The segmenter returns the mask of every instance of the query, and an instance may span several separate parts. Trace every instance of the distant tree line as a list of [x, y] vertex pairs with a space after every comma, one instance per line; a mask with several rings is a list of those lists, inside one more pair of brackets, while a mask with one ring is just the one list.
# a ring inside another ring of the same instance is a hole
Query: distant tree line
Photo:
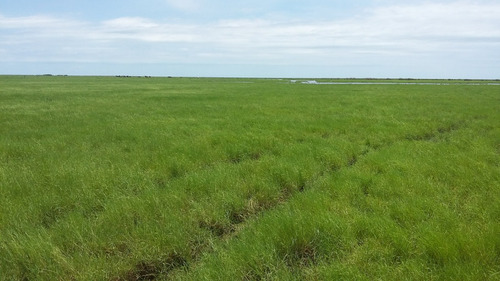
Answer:
[[123, 78], [152, 78], [152, 76], [137, 76], [121, 75], [117, 75], [114, 77]]

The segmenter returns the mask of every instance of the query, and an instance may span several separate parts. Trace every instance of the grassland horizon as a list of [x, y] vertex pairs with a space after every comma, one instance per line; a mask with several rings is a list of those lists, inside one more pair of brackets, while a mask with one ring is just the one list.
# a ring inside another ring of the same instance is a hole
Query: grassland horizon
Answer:
[[17, 73], [13, 73], [9, 74], [5, 73], [0, 75], [4, 77], [41, 77], [39, 76], [48, 77], [94, 77], [137, 78], [163, 78], [206, 79], [279, 79], [302, 80], [306, 81], [309, 80], [331, 80], [335, 81], [339, 80], [344, 81], [356, 81], [360, 80], [375, 81], [379, 80], [384, 81], [390, 80], [397, 81], [500, 81], [500, 78], [435, 78], [429, 77], [425, 78], [421, 77], [347, 77], [307, 76], [302, 77], [300, 76], [224, 76], [206, 76], [186, 75], [158, 74], [154, 75], [150, 74], [98, 74], [74, 74], [52, 73], [27, 74]]
[[[0, 75], [0, 280], [402, 280], [500, 280], [500, 86], [494, 80], [456, 79], [233, 78], [74, 76], [48, 75]], [[392, 84], [327, 84], [331, 82], [396, 82]], [[427, 83], [420, 86], [402, 81]], [[309, 80], [325, 84], [312, 86]]]

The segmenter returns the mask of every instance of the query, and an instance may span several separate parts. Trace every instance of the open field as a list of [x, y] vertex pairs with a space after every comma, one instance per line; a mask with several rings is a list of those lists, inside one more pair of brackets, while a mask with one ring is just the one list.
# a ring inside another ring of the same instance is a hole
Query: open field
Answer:
[[308, 85], [275, 79], [230, 79], [0, 76], [0, 280], [366, 280], [500, 280], [500, 85]]

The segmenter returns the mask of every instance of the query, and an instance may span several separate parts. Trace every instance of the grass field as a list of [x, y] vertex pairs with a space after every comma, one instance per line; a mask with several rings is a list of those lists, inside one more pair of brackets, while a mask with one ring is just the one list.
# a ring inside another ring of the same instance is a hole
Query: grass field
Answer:
[[0, 76], [0, 280], [420, 280], [500, 280], [500, 85], [308, 85], [275, 79], [232, 79]]

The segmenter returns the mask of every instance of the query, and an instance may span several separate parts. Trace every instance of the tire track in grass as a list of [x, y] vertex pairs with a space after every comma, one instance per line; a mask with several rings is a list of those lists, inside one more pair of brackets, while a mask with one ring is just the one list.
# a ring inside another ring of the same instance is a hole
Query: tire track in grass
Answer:
[[[456, 131], [467, 127], [467, 123], [466, 120], [461, 120], [447, 125], [443, 125], [438, 127], [434, 130], [416, 134], [407, 134], [404, 138], [391, 141], [378, 145], [372, 145], [368, 144], [365, 149], [358, 153], [351, 156], [347, 163], [342, 167], [350, 168], [354, 166], [358, 163], [359, 159], [362, 158], [368, 154], [374, 152], [381, 150], [381, 149], [393, 146], [398, 143], [406, 141], [436, 141], [440, 137], [444, 135], [450, 134]], [[470, 120], [475, 120], [480, 117], [476, 117]]]
[[[323, 176], [329, 173], [333, 173], [338, 172], [343, 169], [349, 169], [355, 167], [363, 157], [369, 154], [394, 145], [397, 143], [405, 141], [433, 141], [441, 136], [452, 133], [467, 126], [467, 123], [464, 119], [447, 125], [443, 125], [432, 131], [413, 135], [408, 135], [402, 139], [396, 140], [380, 145], [373, 146], [369, 145], [358, 153], [354, 154], [346, 160], [344, 164], [338, 165], [332, 165], [299, 183], [298, 188], [294, 190], [281, 185], [281, 193], [278, 200], [276, 200], [271, 204], [252, 212], [252, 211], [246, 209], [238, 210], [233, 210], [228, 214], [231, 222], [229, 229], [231, 231], [222, 231], [216, 226], [208, 226], [208, 228], [215, 228], [214, 232], [219, 233], [221, 238], [226, 238], [235, 234], [236, 230], [242, 228], [237, 226], [244, 223], [249, 219], [255, 217], [264, 212], [269, 211], [275, 208], [279, 205], [284, 204], [289, 201], [291, 197], [304, 192], [308, 187], [312, 186]], [[361, 186], [364, 195], [368, 195], [369, 183], [366, 183]], [[474, 118], [471, 120], [478, 119], [479, 118]], [[205, 224], [203, 227], [207, 227]]]
[[410, 134], [405, 137], [405, 140], [412, 141], [434, 141], [440, 136], [447, 134], [449, 134], [466, 126], [466, 124], [465, 120], [460, 120], [462, 121], [455, 122], [448, 125], [440, 126], [435, 130], [421, 133], [417, 134]]
[[[159, 278], [169, 278], [170, 273], [183, 268], [186, 269], [195, 264], [203, 255], [212, 251], [211, 247], [208, 246], [208, 241], [201, 241], [197, 240], [185, 246], [189, 249], [189, 254], [184, 256], [174, 251], [167, 254], [163, 257], [139, 261], [129, 269], [110, 279], [114, 281], [145, 280], [155, 280]], [[158, 183], [156, 188], [164, 189], [176, 182], [184, 180], [193, 174], [209, 171], [219, 164], [239, 165], [242, 161], [258, 161], [267, 151], [258, 150], [250, 153], [247, 152], [236, 155], [229, 156], [229, 158], [210, 163], [200, 168], [185, 172], [179, 175], [165, 180], [153, 179], [153, 183]], [[229, 225], [214, 220], [210, 221], [199, 221], [198, 227], [209, 231], [217, 240], [230, 239], [237, 230], [238, 226], [243, 223], [256, 212], [241, 212], [237, 210], [232, 210], [228, 212], [229, 214]]]
[[[290, 198], [305, 191], [308, 187], [312, 186], [323, 176], [329, 173], [335, 173], [340, 171], [343, 169], [350, 169], [355, 167], [363, 157], [369, 154], [394, 145], [397, 143], [410, 140], [411, 141], [433, 141], [439, 137], [446, 134], [450, 134], [462, 128], [466, 127], [466, 122], [463, 120], [440, 126], [431, 132], [427, 132], [420, 134], [412, 135], [380, 145], [366, 147], [358, 153], [352, 155], [341, 165], [335, 164], [330, 166], [307, 179], [304, 180], [296, 190], [293, 190], [282, 187], [280, 199], [273, 202], [274, 203], [261, 209], [257, 212], [249, 212], [245, 209], [238, 211], [234, 211], [230, 213], [231, 226], [230, 227], [231, 231], [225, 232], [218, 237], [225, 239], [230, 239], [236, 235], [238, 231], [242, 229], [241, 225], [245, 223], [248, 220], [256, 217], [264, 212], [271, 211], [280, 205], [285, 204], [290, 200]], [[364, 195], [369, 195], [369, 183], [363, 183], [361, 188]]]
[[[266, 212], [274, 210], [279, 206], [288, 202], [292, 197], [302, 193], [309, 187], [314, 185], [320, 178], [330, 173], [335, 173], [345, 169], [350, 169], [355, 167], [363, 157], [369, 154], [404, 141], [433, 141], [441, 136], [452, 133], [467, 126], [467, 122], [464, 119], [447, 125], [440, 126], [435, 130], [418, 134], [409, 134], [404, 138], [384, 143], [376, 146], [368, 145], [360, 152], [352, 155], [341, 165], [336, 164], [331, 165], [312, 176], [301, 181], [295, 189], [285, 186], [280, 186], [280, 194], [276, 199], [261, 206], [251, 207], [248, 205], [243, 208], [229, 210], [228, 215], [229, 224], [213, 221], [208, 222], [204, 221], [199, 222], [198, 227], [209, 231], [217, 240], [232, 240], [243, 229], [245, 224], [248, 220], [253, 219]], [[209, 253], [214, 250], [209, 247], [198, 250], [191, 249], [192, 257], [186, 258], [176, 253], [172, 253], [162, 260], [150, 262], [146, 261], [142, 261], [136, 264], [134, 268], [118, 278], [110, 279], [115, 281], [120, 280], [156, 280], [158, 277], [167, 278], [172, 271], [183, 268], [188, 268], [197, 264], [203, 255]], [[233, 165], [239, 165], [243, 161], [256, 161], [260, 159], [263, 153], [259, 151], [258, 156], [250, 155], [245, 155], [241, 157], [235, 157], [225, 160]], [[368, 195], [369, 184], [362, 185], [363, 194]], [[185, 177], [190, 173], [186, 173], [180, 177]]]
[[176, 269], [187, 266], [188, 264], [187, 260], [183, 257], [179, 255], [174, 253], [167, 256], [166, 258], [154, 261], [142, 261], [136, 264], [133, 269], [127, 272], [123, 276], [116, 278], [110, 280], [114, 281], [137, 281], [156, 280], [158, 277], [166, 275], [173, 270]]

